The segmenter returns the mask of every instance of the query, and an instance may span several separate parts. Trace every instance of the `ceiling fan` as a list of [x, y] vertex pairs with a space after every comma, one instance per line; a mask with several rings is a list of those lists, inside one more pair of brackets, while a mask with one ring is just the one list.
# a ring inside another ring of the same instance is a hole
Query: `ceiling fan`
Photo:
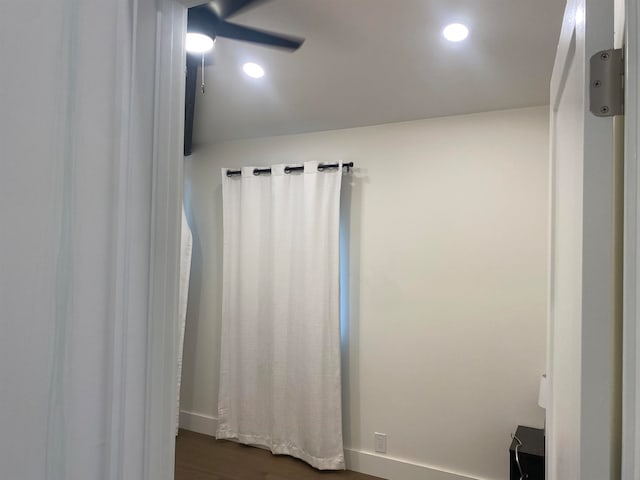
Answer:
[[[296, 50], [303, 44], [304, 39], [274, 33], [244, 26], [227, 21], [227, 19], [249, 8], [253, 8], [270, 0], [214, 0], [206, 4], [190, 8], [188, 12], [188, 33], [197, 33], [208, 37], [213, 40], [219, 37], [234, 39], [292, 51]], [[200, 64], [200, 55], [187, 53], [186, 87], [185, 124], [184, 152], [185, 156], [190, 155], [192, 150], [193, 124], [195, 109], [197, 69]]]

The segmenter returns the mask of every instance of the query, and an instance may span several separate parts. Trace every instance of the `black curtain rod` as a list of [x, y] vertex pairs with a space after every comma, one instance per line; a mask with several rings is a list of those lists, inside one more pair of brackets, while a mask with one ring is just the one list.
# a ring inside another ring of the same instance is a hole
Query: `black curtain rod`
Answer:
[[[320, 163], [317, 170], [321, 172], [327, 169], [336, 169], [340, 167], [340, 164], [336, 163], [332, 164], [324, 163]], [[284, 173], [287, 174], [294, 172], [304, 171], [304, 166], [286, 166], [284, 169]], [[257, 176], [265, 174], [271, 174], [271, 168], [256, 168], [252, 171], [254, 175]], [[227, 170], [226, 174], [227, 177], [240, 176], [243, 172], [240, 170]], [[348, 173], [354, 166], [354, 162], [342, 163], [342, 168], [347, 168]]]

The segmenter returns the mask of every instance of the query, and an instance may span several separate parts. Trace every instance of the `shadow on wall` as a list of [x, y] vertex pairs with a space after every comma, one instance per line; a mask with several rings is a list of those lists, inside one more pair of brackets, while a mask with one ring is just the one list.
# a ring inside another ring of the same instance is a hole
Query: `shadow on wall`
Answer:
[[[181, 392], [181, 405], [188, 405], [191, 409], [199, 407], [193, 402], [199, 395], [196, 390], [203, 387], [202, 382], [198, 382], [194, 376], [197, 369], [197, 359], [202, 358], [197, 349], [212, 349], [219, 353], [219, 346], [221, 323], [221, 310], [208, 324], [213, 327], [213, 332], [208, 328], [202, 330], [204, 324], [199, 317], [201, 312], [220, 310], [221, 300], [223, 246], [222, 217], [222, 187], [218, 184], [215, 189], [210, 189], [209, 177], [190, 174], [194, 161], [200, 161], [193, 156], [185, 164], [185, 178], [191, 181], [185, 182], [184, 202], [186, 215], [193, 237], [192, 263], [190, 277], [183, 359], [183, 378]], [[212, 380], [204, 388], [214, 388], [214, 396], [217, 400], [219, 356], [205, 369]], [[213, 285], [220, 286], [203, 292], [202, 285]], [[201, 218], [194, 212], [197, 210], [210, 218]], [[209, 205], [209, 208], [202, 209], [202, 205]], [[211, 341], [218, 342], [214, 346]]]
[[359, 382], [353, 381], [352, 374], [360, 371], [359, 354], [360, 307], [360, 283], [359, 279], [360, 265], [360, 247], [352, 249], [352, 245], [360, 245], [361, 220], [359, 215], [352, 217], [352, 211], [360, 211], [362, 189], [361, 184], [361, 179], [357, 177], [355, 169], [352, 174], [345, 175], [342, 182], [340, 212], [340, 300], [341, 343], [342, 407], [344, 444], [347, 449], [354, 444], [353, 433], [359, 436], [360, 426], [360, 418], [353, 418], [353, 405], [359, 411], [360, 399]]
[[[195, 343], [198, 332], [197, 322], [189, 320], [193, 317], [194, 305], [200, 305], [202, 286], [202, 243], [197, 221], [193, 212], [194, 194], [194, 190], [190, 183], [185, 182], [184, 201], [184, 207], [186, 219], [192, 233], [192, 259], [190, 272], [189, 287], [187, 303], [183, 358], [183, 367], [182, 371], [183, 378], [187, 375], [191, 375], [195, 368], [196, 358], [195, 352], [197, 347]], [[194, 395], [194, 391], [187, 391], [186, 385], [193, 385], [193, 382], [185, 382], [184, 379], [181, 383], [180, 399], [181, 407], [185, 402], [185, 398], [191, 399]], [[189, 168], [190, 162], [185, 161], [185, 169]], [[184, 178], [188, 178], [186, 174]]]

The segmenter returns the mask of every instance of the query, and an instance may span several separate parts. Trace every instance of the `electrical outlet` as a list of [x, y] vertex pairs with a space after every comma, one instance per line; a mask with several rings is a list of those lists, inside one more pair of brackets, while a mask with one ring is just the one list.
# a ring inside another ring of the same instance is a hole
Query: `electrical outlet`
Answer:
[[375, 452], [380, 453], [387, 453], [387, 436], [385, 433], [381, 433], [375, 432], [374, 434], [374, 438]]

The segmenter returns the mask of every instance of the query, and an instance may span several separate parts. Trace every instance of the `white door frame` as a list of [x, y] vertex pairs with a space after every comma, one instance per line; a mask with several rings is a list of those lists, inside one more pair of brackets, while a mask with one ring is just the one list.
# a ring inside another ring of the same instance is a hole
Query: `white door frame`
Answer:
[[615, 430], [614, 368], [614, 260], [615, 244], [614, 217], [613, 120], [594, 117], [589, 111], [588, 101], [589, 65], [590, 57], [599, 51], [614, 47], [614, 1], [590, 0], [568, 0], [551, 82], [550, 155], [551, 228], [548, 366], [550, 396], [547, 411], [547, 455], [548, 479], [615, 479], [613, 471], [618, 462], [614, 445], [617, 434]]
[[625, 192], [624, 205], [625, 211], [624, 224], [624, 293], [623, 320], [624, 324], [623, 339], [623, 411], [622, 480], [637, 480], [640, 476], [640, 310], [637, 303], [640, 296], [640, 169], [638, 169], [638, 149], [640, 142], [640, 123], [637, 115], [640, 110], [640, 69], [639, 65], [640, 45], [640, 8], [637, 0], [626, 0], [626, 62], [625, 155]]

